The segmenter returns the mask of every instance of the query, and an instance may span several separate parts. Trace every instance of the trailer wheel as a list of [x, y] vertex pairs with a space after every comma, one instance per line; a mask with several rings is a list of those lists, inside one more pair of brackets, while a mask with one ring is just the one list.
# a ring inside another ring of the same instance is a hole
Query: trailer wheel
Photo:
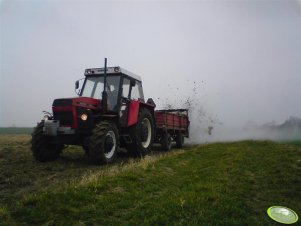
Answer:
[[172, 145], [172, 139], [169, 133], [165, 133], [162, 137], [161, 140], [161, 144], [162, 150], [167, 151], [169, 151], [171, 149]]
[[179, 133], [176, 137], [176, 147], [178, 148], [182, 148], [184, 144], [184, 135], [183, 134], [179, 132]]
[[65, 145], [52, 143], [51, 140], [53, 138], [44, 135], [43, 130], [44, 125], [44, 121], [41, 121], [35, 128], [32, 134], [31, 147], [32, 152], [35, 159], [41, 162], [53, 161], [57, 159], [62, 151], [62, 150], [64, 146]]
[[128, 151], [136, 156], [144, 156], [149, 153], [152, 147], [154, 138], [154, 121], [152, 116], [149, 110], [145, 108], [141, 108], [139, 112], [138, 121], [134, 126], [130, 127], [130, 135], [132, 139], [132, 143], [128, 145], [127, 146]]
[[112, 162], [115, 158], [118, 150], [119, 138], [118, 131], [116, 127], [115, 123], [113, 123], [108, 121], [104, 121], [100, 123], [99, 123], [92, 132], [92, 134], [90, 138], [89, 149], [89, 156], [92, 162], [96, 164], [104, 163], [108, 163]]

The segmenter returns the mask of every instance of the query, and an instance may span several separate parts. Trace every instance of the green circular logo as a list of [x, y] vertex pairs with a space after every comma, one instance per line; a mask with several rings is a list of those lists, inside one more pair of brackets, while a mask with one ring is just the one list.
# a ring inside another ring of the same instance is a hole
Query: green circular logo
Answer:
[[286, 207], [280, 206], [273, 206], [269, 208], [268, 207], [267, 213], [269, 217], [276, 221], [280, 223], [287, 224], [292, 224], [297, 222], [298, 220], [298, 215], [292, 210]]

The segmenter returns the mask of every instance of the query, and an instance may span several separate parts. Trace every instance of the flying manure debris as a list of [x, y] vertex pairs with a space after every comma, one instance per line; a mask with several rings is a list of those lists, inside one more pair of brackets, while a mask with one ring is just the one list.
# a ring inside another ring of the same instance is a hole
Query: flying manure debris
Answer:
[[[177, 108], [181, 108], [188, 109], [190, 120], [190, 132], [191, 130], [189, 141], [191, 143], [203, 143], [213, 139], [215, 139], [210, 137], [213, 135], [213, 129], [216, 125], [220, 125], [222, 124], [216, 115], [214, 115], [206, 110], [205, 103], [201, 100], [205, 100], [204, 99], [199, 92], [204, 84], [204, 81], [200, 82], [203, 84], [199, 84], [195, 81], [186, 80], [190, 87], [187, 92], [187, 88], [184, 90], [179, 87], [173, 87], [169, 84], [167, 85], [169, 93], [171, 97], [157, 98], [161, 105], [163, 109]], [[183, 93], [186, 93], [184, 96]]]

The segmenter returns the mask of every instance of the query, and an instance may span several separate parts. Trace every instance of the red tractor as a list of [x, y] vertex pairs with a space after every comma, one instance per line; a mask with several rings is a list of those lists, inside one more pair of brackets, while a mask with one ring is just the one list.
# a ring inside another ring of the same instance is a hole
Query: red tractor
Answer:
[[[37, 160], [42, 162], [54, 160], [58, 158], [63, 149], [65, 144], [82, 145], [92, 161], [97, 164], [102, 163], [108, 163], [113, 161], [115, 157], [119, 147], [124, 147], [133, 154], [143, 156], [150, 151], [154, 142], [160, 142], [162, 146], [165, 150], [170, 150], [172, 139], [176, 140], [178, 148], [182, 146], [184, 141], [184, 136], [189, 137], [188, 127], [189, 128], [188, 112], [184, 110], [178, 110], [172, 113], [155, 112], [155, 104], [151, 98], [145, 103], [143, 92], [141, 78], [138, 76], [120, 67], [107, 67], [105, 58], [105, 68], [94, 68], [85, 70], [85, 79], [81, 89], [79, 91], [79, 97], [73, 98], [69, 98], [55, 99], [52, 106], [53, 114], [47, 114], [41, 122], [36, 126], [32, 135], [31, 148], [34, 156]], [[160, 115], [160, 124], [157, 129], [155, 119], [156, 115]], [[163, 123], [171, 117], [174, 118], [171, 126]], [[75, 83], [76, 89], [79, 89], [79, 80]]]

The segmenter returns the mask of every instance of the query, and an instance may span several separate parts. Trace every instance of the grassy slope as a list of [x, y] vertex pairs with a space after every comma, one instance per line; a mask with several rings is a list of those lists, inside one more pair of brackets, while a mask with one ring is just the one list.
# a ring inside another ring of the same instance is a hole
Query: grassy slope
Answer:
[[[19, 225], [23, 223], [29, 225], [37, 224], [60, 225], [94, 225], [243, 225], [276, 225], [266, 216], [266, 209], [273, 205], [283, 205], [291, 208], [301, 214], [301, 154], [300, 143], [286, 144], [279, 144], [271, 142], [260, 142], [248, 141], [232, 143], [220, 143], [191, 147], [184, 151], [179, 150], [163, 155], [155, 155], [139, 161], [119, 160], [116, 164], [108, 166], [90, 166], [77, 150], [72, 148], [61, 158], [57, 162], [43, 164], [32, 161], [30, 155], [28, 143], [23, 140], [21, 144], [15, 146], [5, 143], [5, 148], [0, 149], [1, 172], [6, 172], [6, 176], [12, 181], [12, 186], [6, 184], [2, 185], [6, 193], [0, 193], [0, 221], [10, 225]], [[21, 179], [22, 189], [18, 179], [13, 176], [24, 169]], [[24, 154], [19, 157], [10, 158], [10, 153], [15, 156], [19, 152]], [[4, 175], [0, 181], [0, 187], [4, 179]], [[18, 150], [23, 147], [23, 151]]]

